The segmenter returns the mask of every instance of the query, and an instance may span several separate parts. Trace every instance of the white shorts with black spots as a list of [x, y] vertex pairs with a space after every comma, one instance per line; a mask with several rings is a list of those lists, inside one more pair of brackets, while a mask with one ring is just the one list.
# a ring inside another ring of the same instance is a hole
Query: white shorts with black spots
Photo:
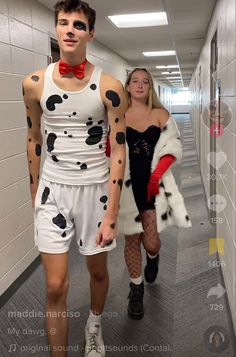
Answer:
[[84, 255], [92, 255], [111, 250], [116, 247], [116, 241], [114, 240], [110, 244], [103, 248], [96, 244], [98, 229], [106, 212], [108, 197], [108, 182], [80, 186], [59, 184], [51, 182], [41, 179], [39, 185], [35, 201], [35, 242], [40, 252], [55, 254], [67, 252], [69, 248], [72, 239], [75, 235], [78, 244], [80, 253]]

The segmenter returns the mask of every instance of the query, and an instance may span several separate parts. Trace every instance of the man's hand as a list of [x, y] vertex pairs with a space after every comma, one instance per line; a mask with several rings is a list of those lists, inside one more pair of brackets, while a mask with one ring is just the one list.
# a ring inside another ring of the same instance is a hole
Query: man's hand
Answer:
[[113, 240], [117, 238], [117, 235], [116, 222], [111, 220], [111, 219], [105, 217], [99, 228], [99, 229], [96, 241], [97, 245], [100, 245], [102, 248], [111, 243], [112, 243]]

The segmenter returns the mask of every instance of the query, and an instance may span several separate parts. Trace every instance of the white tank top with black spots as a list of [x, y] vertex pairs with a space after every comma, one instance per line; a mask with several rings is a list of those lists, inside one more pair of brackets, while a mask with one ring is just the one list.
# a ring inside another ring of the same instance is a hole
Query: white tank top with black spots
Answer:
[[80, 91], [76, 92], [65, 91], [57, 87], [53, 80], [52, 76], [55, 63], [48, 65], [45, 73], [44, 88], [40, 103], [43, 111], [43, 115], [46, 143], [46, 157], [42, 171], [42, 178], [53, 182], [71, 185], [85, 185], [104, 182], [108, 179], [108, 166], [105, 153], [108, 124], [106, 111], [102, 102], [100, 94], [100, 86], [101, 68], [95, 67], [93, 73], [87, 86]]

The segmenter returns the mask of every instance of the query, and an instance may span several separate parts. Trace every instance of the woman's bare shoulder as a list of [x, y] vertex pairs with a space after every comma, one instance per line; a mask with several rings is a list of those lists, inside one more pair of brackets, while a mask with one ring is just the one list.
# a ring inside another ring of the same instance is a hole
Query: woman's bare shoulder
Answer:
[[167, 109], [163, 108], [154, 108], [153, 110], [153, 114], [156, 118], [158, 121], [160, 127], [163, 128], [168, 120], [170, 116], [170, 114]]

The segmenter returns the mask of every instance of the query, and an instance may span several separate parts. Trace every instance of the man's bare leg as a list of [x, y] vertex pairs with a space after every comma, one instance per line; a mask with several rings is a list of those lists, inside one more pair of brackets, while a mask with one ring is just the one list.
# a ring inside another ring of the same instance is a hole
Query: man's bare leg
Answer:
[[107, 267], [107, 252], [96, 254], [97, 255], [86, 256], [86, 261], [88, 270], [90, 274], [90, 280], [91, 302], [91, 311], [96, 315], [100, 315], [102, 312], [104, 307], [107, 294], [108, 290], [109, 281], [109, 277]]
[[66, 300], [69, 283], [68, 268], [68, 253], [58, 254], [54, 254], [40, 253], [46, 274], [47, 288], [46, 313], [46, 320], [48, 339], [52, 350], [51, 355], [53, 357], [67, 357], [66, 346], [67, 348], [68, 332], [67, 307]]

